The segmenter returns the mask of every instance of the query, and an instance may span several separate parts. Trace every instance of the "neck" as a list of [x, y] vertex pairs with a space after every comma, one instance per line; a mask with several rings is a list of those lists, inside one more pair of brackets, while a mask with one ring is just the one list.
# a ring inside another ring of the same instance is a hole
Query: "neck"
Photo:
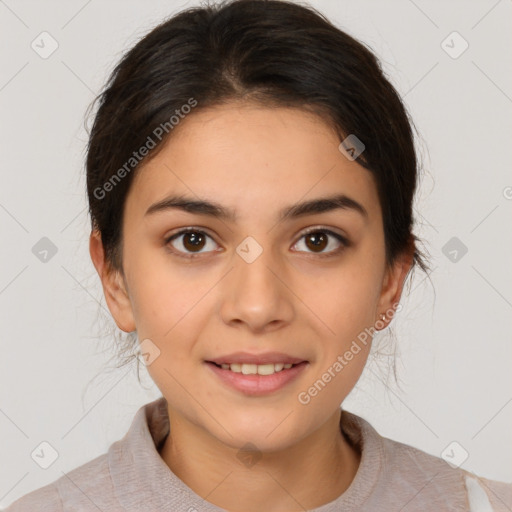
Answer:
[[300, 512], [321, 506], [334, 500], [348, 488], [356, 473], [360, 462], [360, 452], [348, 442], [340, 430], [341, 408], [319, 429], [296, 444], [278, 452], [255, 454], [253, 459], [249, 456], [240, 461], [240, 450], [225, 445], [201, 428], [189, 422], [175, 411], [169, 408], [170, 432], [160, 452], [162, 458], [174, 474], [197, 494], [207, 501], [230, 512], [255, 512], [263, 510], [267, 512]]

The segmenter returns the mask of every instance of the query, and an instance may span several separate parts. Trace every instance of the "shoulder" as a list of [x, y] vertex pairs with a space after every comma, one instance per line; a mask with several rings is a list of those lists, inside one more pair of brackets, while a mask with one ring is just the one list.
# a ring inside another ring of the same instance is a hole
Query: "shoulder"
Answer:
[[465, 482], [468, 493], [468, 500], [472, 506], [471, 510], [476, 510], [484, 512], [488, 511], [501, 512], [510, 512], [512, 509], [512, 482], [508, 483], [489, 479], [475, 475], [469, 472], [465, 471]]
[[3, 512], [58, 512], [63, 511], [62, 503], [58, 492], [54, 485], [55, 484], [49, 484], [25, 495], [15, 501], [5, 509], [2, 509]]
[[62, 512], [69, 509], [84, 511], [108, 510], [113, 503], [113, 488], [110, 476], [108, 460], [108, 454], [104, 454], [68, 472], [53, 482], [29, 493], [16, 500], [2, 512]]
[[440, 457], [435, 456], [415, 447], [382, 437], [384, 453], [384, 465], [388, 472], [390, 479], [399, 486], [409, 485], [417, 490], [421, 502], [421, 495], [427, 496], [431, 494], [430, 499], [439, 499], [439, 505], [453, 505], [453, 510], [457, 510], [462, 506], [461, 510], [477, 510], [483, 512], [510, 512], [512, 508], [512, 483], [502, 482], [479, 476], [459, 467], [453, 466]]
[[512, 484], [480, 477], [449, 462], [440, 456], [435, 456], [415, 447], [380, 435], [370, 423], [361, 417], [345, 411], [343, 426], [345, 432], [352, 441], [362, 449], [360, 472], [365, 487], [372, 487], [365, 491], [365, 510], [400, 510], [404, 512], [421, 512], [433, 510], [453, 511], [512, 512]]
[[166, 400], [162, 397], [139, 408], [133, 419], [129, 429], [123, 438], [112, 443], [107, 452], [68, 472], [63, 472], [61, 477], [49, 484], [21, 497], [7, 508], [4, 512], [67, 512], [78, 510], [85, 512], [103, 510], [123, 510], [123, 504], [141, 503], [144, 489], [144, 481], [157, 467], [166, 479], [170, 470], [158, 456], [155, 442], [159, 443], [168, 430]]

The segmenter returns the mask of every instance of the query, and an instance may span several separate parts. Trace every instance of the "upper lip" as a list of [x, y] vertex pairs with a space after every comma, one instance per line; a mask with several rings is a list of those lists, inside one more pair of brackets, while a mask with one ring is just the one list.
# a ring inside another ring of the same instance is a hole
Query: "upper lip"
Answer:
[[233, 363], [238, 364], [254, 364], [258, 365], [267, 364], [276, 364], [280, 363], [287, 364], [297, 364], [306, 361], [305, 359], [291, 356], [287, 354], [276, 352], [269, 352], [258, 354], [253, 354], [245, 352], [237, 352], [206, 360], [208, 362], [212, 362], [218, 364], [229, 364]]

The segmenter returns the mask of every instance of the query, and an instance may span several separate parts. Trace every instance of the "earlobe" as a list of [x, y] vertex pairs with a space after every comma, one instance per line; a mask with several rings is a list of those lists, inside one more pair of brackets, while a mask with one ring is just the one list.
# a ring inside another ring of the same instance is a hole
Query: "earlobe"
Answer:
[[[388, 323], [393, 316], [396, 309], [400, 301], [405, 281], [413, 263], [413, 257], [409, 254], [403, 254], [396, 262], [392, 268], [388, 268], [385, 275], [382, 288], [381, 295], [377, 309], [379, 319], [384, 322]], [[385, 320], [381, 319], [383, 315], [387, 316]]]
[[112, 269], [109, 264], [105, 259], [105, 252], [99, 231], [93, 230], [90, 235], [89, 246], [90, 255], [94, 266], [100, 278], [105, 298], [109, 309], [118, 327], [125, 332], [131, 332], [136, 329], [132, 309], [130, 298], [122, 275], [120, 271], [116, 269]]

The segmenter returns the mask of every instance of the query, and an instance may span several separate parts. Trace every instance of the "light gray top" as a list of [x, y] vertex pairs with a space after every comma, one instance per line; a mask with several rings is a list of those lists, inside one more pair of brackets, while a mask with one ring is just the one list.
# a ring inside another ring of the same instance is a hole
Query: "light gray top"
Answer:
[[[54, 482], [21, 497], [7, 508], [5, 512], [158, 512], [226, 512], [198, 495], [173, 473], [158, 453], [169, 432], [169, 422], [166, 399], [161, 397], [138, 410], [126, 435], [111, 445], [108, 452], [71, 471]], [[359, 468], [349, 488], [335, 500], [310, 512], [376, 512], [424, 512], [429, 511], [512, 512], [512, 483], [504, 483], [479, 477], [459, 468], [454, 468], [442, 459], [405, 444], [383, 437], [363, 418], [343, 410], [339, 426], [351, 442], [359, 446], [361, 457]]]

